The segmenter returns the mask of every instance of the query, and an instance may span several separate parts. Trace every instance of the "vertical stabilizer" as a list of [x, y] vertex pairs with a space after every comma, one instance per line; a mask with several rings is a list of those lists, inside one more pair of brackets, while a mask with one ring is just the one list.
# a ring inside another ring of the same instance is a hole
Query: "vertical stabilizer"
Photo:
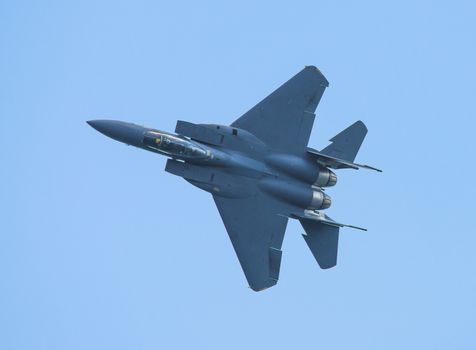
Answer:
[[362, 121], [358, 121], [353, 124], [335, 136], [330, 140], [332, 143], [321, 151], [322, 154], [352, 162], [353, 162], [368, 131], [365, 125]]
[[337, 262], [338, 241], [339, 235], [339, 227], [326, 224], [314, 220], [306, 219], [301, 219], [300, 222], [306, 232], [303, 236], [314, 257], [322, 269], [327, 269], [335, 266]]

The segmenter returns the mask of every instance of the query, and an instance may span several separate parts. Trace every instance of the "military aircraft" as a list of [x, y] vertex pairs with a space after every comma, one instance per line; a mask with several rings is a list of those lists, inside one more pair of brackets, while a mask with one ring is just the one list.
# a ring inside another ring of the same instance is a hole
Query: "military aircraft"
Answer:
[[321, 211], [331, 206], [331, 198], [324, 192], [324, 188], [336, 185], [337, 177], [331, 169], [362, 168], [381, 170], [353, 162], [367, 132], [366, 126], [359, 120], [332, 138], [330, 145], [319, 151], [308, 146], [317, 106], [328, 84], [323, 74], [314, 65], [306, 67], [235, 121], [230, 126], [211, 124], [196, 124], [178, 120], [174, 134], [121, 121], [105, 120], [93, 120], [86, 122], [99, 132], [118, 141], [169, 157], [166, 164], [165, 171], [183, 178], [194, 186], [211, 193], [220, 214], [249, 285], [255, 291], [260, 291], [275, 285], [278, 281], [282, 252], [281, 248], [287, 224], [289, 218], [299, 220], [306, 233], [303, 237], [320, 267], [326, 269], [336, 266], [339, 229], [345, 226], [362, 229], [335, 221]]

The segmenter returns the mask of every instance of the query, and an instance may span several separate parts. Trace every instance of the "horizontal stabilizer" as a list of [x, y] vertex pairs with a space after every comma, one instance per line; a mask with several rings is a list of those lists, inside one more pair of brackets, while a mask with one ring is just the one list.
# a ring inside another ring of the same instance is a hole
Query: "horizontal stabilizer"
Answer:
[[338, 238], [339, 238], [339, 227], [323, 223], [313, 220], [305, 219], [301, 219], [300, 222], [306, 232], [303, 236], [314, 257], [322, 269], [327, 269], [333, 267], [337, 264]]
[[358, 121], [353, 124], [335, 136], [330, 140], [332, 143], [321, 151], [323, 154], [348, 161], [353, 162], [368, 131], [365, 125], [362, 121]]
[[316, 210], [304, 210], [304, 212], [302, 213], [294, 213], [291, 217], [300, 219], [305, 219], [317, 221], [323, 224], [339, 227], [345, 227], [352, 228], [364, 231], [367, 231], [367, 229], [358, 226], [340, 223], [332, 219], [328, 216], [322, 212], [320, 212]]
[[335, 169], [341, 169], [346, 168], [357, 169], [361, 168], [365, 169], [374, 170], [382, 173], [382, 170], [368, 165], [360, 164], [345, 160], [333, 157], [325, 154], [312, 148], [308, 147], [307, 152], [311, 154], [315, 158], [317, 162], [323, 165], [323, 166]]

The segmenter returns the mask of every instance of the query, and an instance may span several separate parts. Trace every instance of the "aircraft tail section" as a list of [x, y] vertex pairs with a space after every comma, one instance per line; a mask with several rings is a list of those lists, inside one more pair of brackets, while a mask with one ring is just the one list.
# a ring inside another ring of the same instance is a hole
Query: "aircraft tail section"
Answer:
[[300, 219], [301, 224], [306, 232], [303, 236], [314, 257], [322, 269], [327, 269], [333, 267], [337, 264], [338, 238], [339, 238], [339, 227], [313, 220], [307, 219]]
[[336, 158], [348, 161], [353, 162], [368, 131], [365, 125], [362, 121], [358, 121], [353, 124], [335, 136], [330, 140], [332, 143], [321, 151], [320, 153]]

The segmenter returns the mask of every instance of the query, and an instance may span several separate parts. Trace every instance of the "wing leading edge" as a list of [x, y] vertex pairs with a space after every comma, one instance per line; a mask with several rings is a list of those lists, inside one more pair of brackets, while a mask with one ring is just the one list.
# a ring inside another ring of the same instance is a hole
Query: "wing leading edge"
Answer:
[[307, 66], [293, 77], [234, 122], [232, 126], [246, 130], [265, 142], [271, 149], [293, 153], [304, 152], [309, 140], [315, 116], [314, 112], [325, 90], [329, 83], [322, 73], [315, 66]]
[[227, 198], [214, 195], [213, 197], [218, 209], [242, 268], [251, 289], [258, 291], [268, 288], [276, 284], [278, 280], [282, 253], [281, 248], [288, 219], [278, 214], [278, 204], [260, 192], [251, 197], [243, 198]]

